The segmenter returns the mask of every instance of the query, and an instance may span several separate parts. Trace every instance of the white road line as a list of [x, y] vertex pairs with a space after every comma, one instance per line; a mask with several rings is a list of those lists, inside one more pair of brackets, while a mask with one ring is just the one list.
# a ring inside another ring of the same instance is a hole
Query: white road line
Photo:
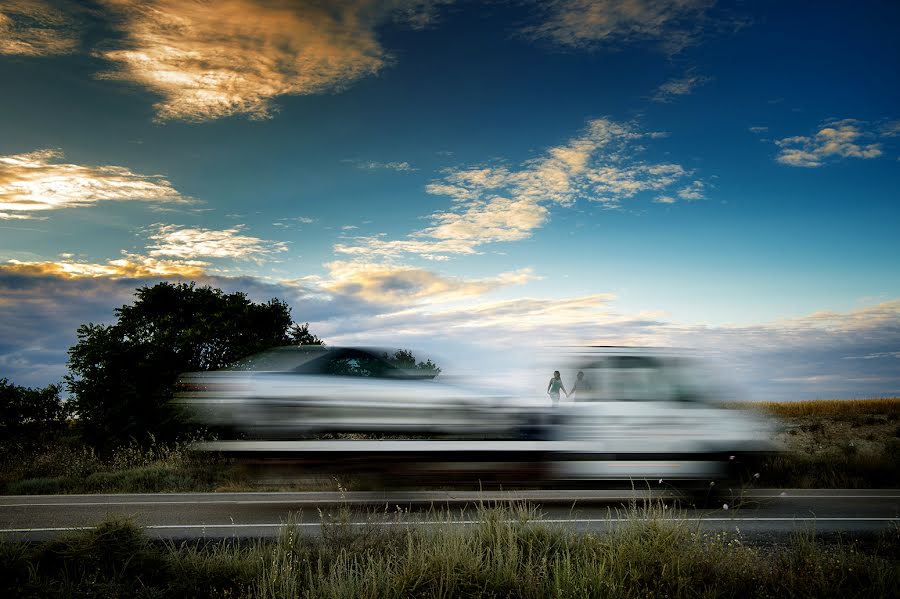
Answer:
[[[862, 521], [885, 522], [900, 522], [900, 517], [782, 517], [740, 518], [710, 517], [701, 519], [685, 518], [673, 518], [662, 520], [666, 522], [688, 522], [692, 523], [715, 522], [821, 522], [826, 521], [851, 522]], [[295, 523], [223, 524], [147, 525], [141, 528], [147, 529], [227, 529], [258, 528], [321, 527], [321, 522]], [[465, 525], [480, 524], [481, 520], [470, 520], [448, 521], [432, 520], [434, 521], [388, 522], [350, 522], [345, 524], [351, 526], [408, 526], [431, 525]], [[530, 522], [534, 524], [618, 523], [633, 521], [644, 522], [654, 520], [649, 518], [633, 519], [597, 518], [593, 519], [544, 519]], [[0, 533], [58, 532], [93, 530], [94, 526], [64, 527], [9, 529], [0, 529]], [[508, 524], [517, 524], [520, 520], [503, 520]]]
[[[650, 499], [645, 497], [598, 497], [582, 496], [569, 498], [556, 497], [531, 498], [524, 496], [520, 497], [456, 498], [452, 497], [440, 498], [418, 498], [414, 497], [396, 498], [353, 498], [337, 500], [304, 498], [286, 499], [175, 501], [111, 501], [77, 502], [15, 503], [0, 503], [0, 508], [15, 507], [45, 507], [106, 506], [133, 505], [137, 506], [158, 505], [206, 505], [309, 504], [313, 505], [340, 504], [418, 503], [503, 502], [509, 501], [513, 502], [530, 501], [537, 503], [556, 501], [583, 501], [587, 502], [600, 501], [616, 502], [637, 500], [642, 501]], [[755, 499], [900, 499], [900, 495], [765, 495], [743, 496], [737, 495], [736, 499], [750, 500]], [[674, 496], [659, 496], [652, 499], [670, 499]]]

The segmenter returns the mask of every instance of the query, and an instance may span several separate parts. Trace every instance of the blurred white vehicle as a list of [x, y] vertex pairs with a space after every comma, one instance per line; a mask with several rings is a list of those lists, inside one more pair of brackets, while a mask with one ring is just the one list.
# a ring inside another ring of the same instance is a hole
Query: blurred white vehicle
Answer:
[[[310, 467], [379, 473], [393, 484], [488, 480], [519, 484], [574, 484], [621, 481], [625, 484], [691, 483], [732, 478], [748, 459], [773, 451], [774, 421], [730, 405], [701, 362], [679, 355], [641, 348], [578, 348], [552, 357], [569, 389], [578, 372], [584, 373], [572, 398], [553, 407], [536, 407], [510, 397], [440, 382], [421, 370], [397, 368], [380, 349], [286, 347], [258, 354], [227, 370], [183, 375], [177, 401], [189, 406], [208, 425], [233, 429], [248, 438], [200, 443], [198, 449], [254, 459], [292, 460]], [[329, 431], [412, 434], [413, 439], [306, 439], [310, 434]]]
[[194, 418], [209, 426], [237, 432], [242, 436], [259, 439], [298, 439], [322, 432], [341, 432], [456, 435], [467, 436], [516, 432], [520, 413], [509, 408], [510, 399], [478, 390], [443, 383], [432, 370], [399, 367], [386, 350], [374, 348], [348, 348], [313, 346], [287, 346], [275, 348], [249, 357], [223, 370], [183, 374], [179, 379], [175, 403], [188, 407]]
[[701, 361], [675, 353], [637, 348], [581, 348], [557, 358], [572, 382], [583, 373], [570, 402], [561, 402], [557, 408], [553, 438], [567, 446], [553, 455], [553, 477], [563, 480], [631, 479], [713, 479], [727, 477], [741, 464], [755, 457], [775, 450], [773, 438], [777, 428], [776, 421], [737, 407], [736, 403], [726, 404], [725, 386], [717, 385], [712, 372]]

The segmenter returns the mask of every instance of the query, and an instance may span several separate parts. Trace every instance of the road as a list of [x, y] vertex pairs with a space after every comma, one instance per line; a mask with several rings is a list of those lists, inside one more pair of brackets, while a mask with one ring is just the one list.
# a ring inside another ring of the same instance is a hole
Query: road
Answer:
[[[366, 526], [376, 522], [386, 526], [402, 526], [413, 523], [437, 526], [473, 524], [478, 504], [528, 500], [547, 524], [569, 526], [580, 531], [603, 531], [629, 518], [643, 517], [641, 511], [628, 510], [629, 502], [636, 501], [639, 508], [645, 500], [652, 500], [663, 517], [687, 521], [704, 531], [736, 531], [751, 538], [775, 537], [798, 531], [813, 530], [818, 534], [836, 533], [869, 534], [900, 525], [900, 490], [806, 490], [762, 489], [748, 491], [715, 509], [689, 509], [673, 505], [673, 495], [665, 492], [611, 490], [476, 492], [406, 492], [393, 494], [376, 492], [126, 494], [99, 495], [0, 496], [0, 539], [44, 540], [68, 531], [92, 528], [108, 517], [128, 517], [144, 527], [151, 537], [169, 539], [275, 537], [288, 521], [304, 534], [320, 534], [323, 515], [349, 514], [348, 526]], [[446, 513], [454, 514], [449, 524]]]

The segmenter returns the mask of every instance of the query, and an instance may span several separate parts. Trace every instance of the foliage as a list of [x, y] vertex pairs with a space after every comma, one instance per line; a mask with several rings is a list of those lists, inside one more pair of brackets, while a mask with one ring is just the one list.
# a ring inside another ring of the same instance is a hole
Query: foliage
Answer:
[[430, 359], [425, 362], [417, 362], [415, 357], [410, 350], [399, 350], [392, 354], [383, 352], [379, 355], [362, 350], [348, 348], [341, 350], [337, 350], [337, 356], [330, 357], [324, 370], [329, 374], [343, 376], [366, 377], [379, 377], [390, 376], [398, 368], [403, 370], [414, 371], [415, 376], [429, 377], [433, 378], [442, 371]]
[[288, 332], [291, 344], [294, 345], [304, 346], [311, 345], [324, 345], [324, 341], [309, 331], [309, 322], [302, 324], [296, 323], [291, 326]]
[[385, 353], [385, 358], [391, 363], [400, 368], [411, 370], [415, 370], [422, 371], [423, 374], [431, 374], [436, 377], [442, 370], [428, 358], [425, 362], [418, 362], [410, 350], [397, 350], [393, 355], [389, 356]]
[[264, 303], [253, 303], [242, 292], [227, 294], [217, 288], [163, 282], [151, 287], [138, 288], [135, 303], [116, 309], [117, 322], [112, 325], [85, 324], [78, 328], [78, 343], [69, 350], [69, 374], [66, 380], [86, 440], [102, 447], [111, 447], [134, 440], [145, 442], [153, 436], [163, 441], [174, 439], [186, 433], [186, 425], [168, 405], [178, 375], [183, 372], [216, 369], [247, 355], [275, 346], [289, 344], [290, 307], [276, 298]]
[[57, 434], [66, 427], [67, 421], [71, 414], [69, 405], [60, 398], [60, 387], [56, 385], [49, 385], [43, 389], [22, 387], [11, 383], [3, 377], [0, 381], [0, 443], [14, 442], [21, 445], [35, 445], [52, 436]]

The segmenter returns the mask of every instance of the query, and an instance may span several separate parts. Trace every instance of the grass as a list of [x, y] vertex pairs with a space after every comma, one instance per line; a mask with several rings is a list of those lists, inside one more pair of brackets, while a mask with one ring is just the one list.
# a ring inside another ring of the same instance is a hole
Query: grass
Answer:
[[[129, 521], [109, 521], [94, 530], [75, 533], [44, 544], [7, 543], [0, 545], [0, 595], [22, 597], [448, 597], [887, 597], [900, 588], [900, 532], [896, 528], [868, 545], [854, 542], [821, 543], [812, 532], [797, 535], [784, 545], [766, 548], [746, 544], [739, 534], [700, 534], [693, 526], [667, 518], [660, 510], [632, 508], [631, 519], [608, 533], [578, 535], [573, 530], [542, 522], [539, 514], [526, 506], [481, 507], [472, 526], [350, 526], [351, 513], [323, 519], [322, 536], [310, 539], [288, 524], [277, 540], [245, 542], [153, 543]], [[451, 515], [431, 515], [452, 524]]]

